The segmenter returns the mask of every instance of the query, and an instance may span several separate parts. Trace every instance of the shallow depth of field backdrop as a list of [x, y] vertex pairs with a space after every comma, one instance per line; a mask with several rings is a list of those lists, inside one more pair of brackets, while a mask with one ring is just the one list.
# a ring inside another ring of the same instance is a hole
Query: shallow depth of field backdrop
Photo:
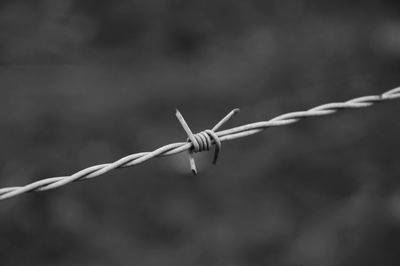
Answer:
[[[229, 127], [271, 118], [282, 113], [310, 108], [323, 103], [383, 92], [400, 85], [400, 6], [397, 1], [301, 1], [287, 0], [265, 1], [214, 0], [206, 1], [140, 0], [88, 1], [66, 0], [29, 1], [1, 0], [0, 9], [0, 187], [21, 185], [47, 177], [67, 175], [93, 164], [109, 162], [131, 153], [151, 150], [167, 143], [186, 140], [186, 136], [174, 115], [175, 108], [179, 108], [193, 130], [197, 132], [210, 127], [235, 106], [243, 110], [225, 126]], [[79, 182], [48, 192], [26, 194], [0, 203], [0, 265], [319, 265], [400, 265], [400, 101], [390, 101], [367, 109], [346, 111], [327, 117], [309, 119], [291, 126], [270, 129], [258, 135], [224, 143], [217, 167], [211, 165], [212, 153], [203, 153], [197, 157], [199, 176], [191, 175], [186, 154], [153, 160], [138, 166], [115, 171], [90, 181]]]

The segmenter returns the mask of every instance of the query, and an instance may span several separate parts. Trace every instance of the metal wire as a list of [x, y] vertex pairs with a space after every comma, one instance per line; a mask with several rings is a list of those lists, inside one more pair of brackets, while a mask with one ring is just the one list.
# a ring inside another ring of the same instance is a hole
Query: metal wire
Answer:
[[[8, 187], [0, 189], [0, 201], [9, 198], [25, 193], [33, 191], [44, 191], [60, 187], [75, 181], [97, 177], [115, 169], [127, 167], [142, 163], [155, 157], [168, 156], [186, 151], [192, 150], [194, 146], [193, 141], [188, 141], [169, 144], [150, 152], [144, 152], [132, 154], [111, 163], [102, 164], [89, 167], [69, 176], [62, 176], [49, 178], [37, 181], [24, 186]], [[337, 102], [321, 105], [305, 111], [301, 111], [284, 114], [267, 121], [258, 122], [232, 128], [216, 132], [212, 131], [216, 135], [220, 142], [226, 141], [249, 136], [260, 132], [269, 127], [282, 126], [294, 123], [308, 117], [322, 116], [331, 114], [343, 109], [351, 109], [368, 107], [378, 102], [400, 98], [400, 86], [379, 95], [366, 96], [357, 98], [344, 102]], [[218, 128], [231, 117], [225, 118], [213, 128]], [[215, 137], [211, 144], [215, 145]]]

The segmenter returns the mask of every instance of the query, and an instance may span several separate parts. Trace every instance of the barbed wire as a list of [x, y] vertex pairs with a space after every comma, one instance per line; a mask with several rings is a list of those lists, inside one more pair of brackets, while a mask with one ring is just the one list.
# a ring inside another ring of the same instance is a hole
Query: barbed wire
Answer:
[[400, 98], [400, 87], [388, 91], [380, 95], [365, 96], [356, 98], [343, 102], [335, 102], [322, 105], [313, 108], [306, 111], [302, 111], [287, 113], [266, 121], [257, 122], [216, 132], [215, 131], [225, 123], [233, 114], [237, 113], [238, 109], [233, 110], [225, 117], [211, 130], [206, 130], [196, 134], [192, 133], [178, 110], [176, 114], [183, 127], [188, 135], [188, 140], [185, 142], [179, 142], [166, 145], [150, 152], [142, 152], [129, 155], [118, 160], [112, 163], [101, 164], [89, 167], [69, 176], [62, 176], [43, 179], [24, 186], [6, 187], [0, 189], [0, 200], [7, 199], [25, 193], [33, 191], [44, 191], [57, 188], [79, 180], [90, 179], [104, 174], [115, 169], [133, 166], [139, 164], [156, 157], [172, 155], [186, 151], [189, 151], [189, 158], [192, 171], [196, 174], [197, 172], [192, 155], [193, 152], [200, 152], [204, 150], [209, 150], [212, 145], [216, 145], [216, 149], [213, 163], [215, 163], [221, 146], [221, 142], [249, 136], [260, 132], [270, 127], [289, 125], [308, 117], [322, 116], [332, 114], [343, 109], [351, 109], [368, 107], [378, 102]]

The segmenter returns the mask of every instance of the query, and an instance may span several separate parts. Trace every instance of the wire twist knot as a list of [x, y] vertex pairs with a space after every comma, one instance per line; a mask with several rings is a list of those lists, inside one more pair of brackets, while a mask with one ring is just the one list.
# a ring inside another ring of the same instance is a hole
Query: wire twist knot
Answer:
[[192, 132], [188, 125], [181, 114], [177, 109], [176, 111], [176, 115], [183, 128], [188, 135], [187, 142], [193, 144], [189, 150], [189, 160], [191, 169], [194, 174], [197, 175], [197, 171], [194, 158], [192, 153], [196, 153], [210, 150], [211, 146], [215, 144], [216, 146], [212, 163], [216, 164], [220, 150], [222, 145], [218, 135], [214, 132], [218, 129], [225, 123], [235, 114], [240, 111], [238, 109], [234, 109], [219, 122], [211, 129], [207, 129], [198, 133], [194, 134]]
[[[198, 152], [207, 151], [210, 149], [213, 144], [213, 139], [219, 149], [221, 146], [221, 142], [219, 138], [215, 132], [209, 129], [208, 129], [193, 135], [194, 137], [195, 142], [193, 142], [193, 144], [192, 151], [196, 153]], [[191, 142], [190, 138], [187, 139], [188, 143], [189, 141]]]

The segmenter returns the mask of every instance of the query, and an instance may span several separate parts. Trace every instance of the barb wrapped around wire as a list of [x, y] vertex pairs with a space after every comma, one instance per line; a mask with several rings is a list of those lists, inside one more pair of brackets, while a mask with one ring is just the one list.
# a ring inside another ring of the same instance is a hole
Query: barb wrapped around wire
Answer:
[[370, 106], [378, 102], [400, 98], [400, 86], [379, 95], [366, 96], [357, 98], [344, 102], [339, 102], [324, 104], [308, 110], [284, 114], [267, 121], [258, 122], [236, 127], [229, 129], [215, 132], [218, 128], [228, 121], [231, 116], [239, 110], [235, 109], [223, 119], [211, 130], [206, 130], [197, 134], [192, 134], [189, 128], [181, 115], [178, 111], [177, 116], [188, 135], [190, 141], [169, 144], [150, 152], [142, 152], [129, 155], [114, 162], [92, 166], [82, 170], [72, 175], [55, 177], [40, 180], [24, 186], [8, 187], [0, 189], [0, 201], [9, 198], [28, 192], [35, 191], [43, 191], [53, 189], [75, 181], [97, 177], [115, 169], [137, 165], [155, 157], [167, 156], [179, 153], [185, 151], [189, 151], [189, 155], [192, 171], [197, 172], [191, 152], [198, 152], [210, 148], [212, 144], [216, 144], [216, 150], [214, 156], [214, 162], [217, 160], [221, 142], [244, 137], [258, 133], [269, 127], [288, 125], [299, 121], [307, 117], [313, 117], [327, 115], [331, 114], [343, 109], [347, 109], [362, 108]]
[[215, 132], [217, 130], [231, 118], [235, 114], [240, 111], [237, 107], [229, 113], [219, 122], [210, 130], [208, 129], [194, 135], [186, 122], [183, 117], [179, 110], [176, 110], [176, 115], [183, 128], [188, 136], [188, 141], [192, 142], [192, 146], [189, 152], [189, 159], [191, 170], [193, 174], [197, 175], [197, 170], [192, 152], [196, 152], [195, 153], [210, 149], [213, 144], [217, 144], [216, 145], [213, 161], [213, 164], [216, 164], [220, 150], [222, 145], [220, 140], [218, 136]]

